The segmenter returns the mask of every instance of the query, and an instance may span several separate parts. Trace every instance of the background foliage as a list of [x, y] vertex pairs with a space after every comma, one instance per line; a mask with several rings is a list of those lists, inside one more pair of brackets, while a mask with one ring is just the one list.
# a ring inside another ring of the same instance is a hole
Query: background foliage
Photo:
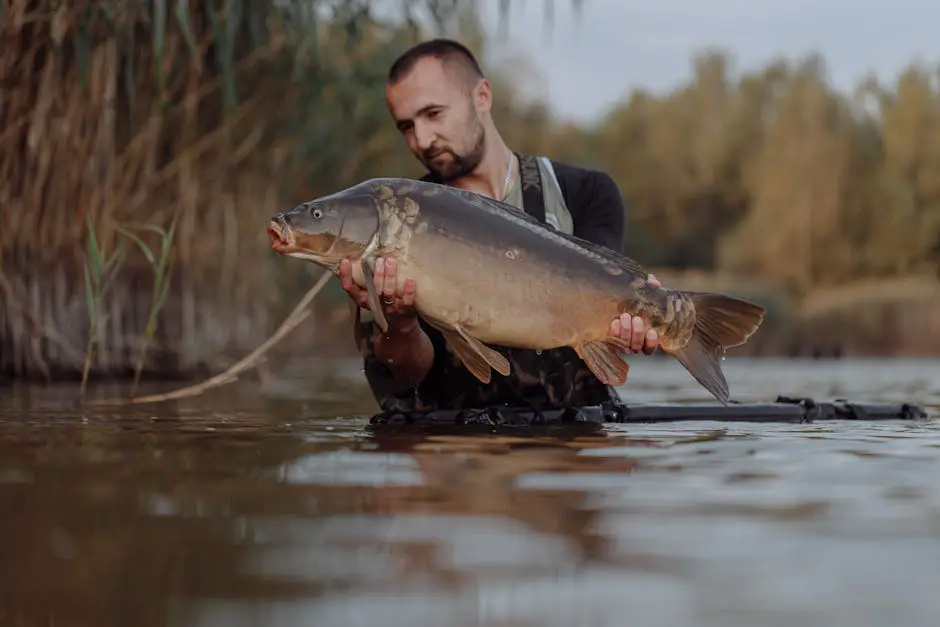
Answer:
[[[308, 264], [285, 263], [271, 254], [262, 228], [269, 216], [287, 205], [375, 175], [415, 175], [421, 172], [388, 118], [381, 92], [388, 65], [407, 45], [432, 34], [457, 35], [487, 59], [474, 2], [328, 0], [106, 1], [0, 0], [0, 205], [4, 214], [0, 240], [0, 372], [47, 376], [131, 372], [146, 354], [144, 371], [169, 376], [221, 368], [262, 341], [317, 274]], [[637, 92], [590, 129], [554, 121], [545, 103], [524, 103], [512, 87], [518, 75], [492, 72], [500, 129], [515, 148], [605, 169], [616, 178], [629, 205], [627, 251], [675, 284], [729, 286], [728, 290], [762, 295], [776, 317], [753, 350], [794, 352], [793, 345], [828, 345], [884, 352], [940, 349], [940, 328], [932, 316], [940, 261], [940, 95], [936, 69], [913, 65], [890, 85], [864, 80], [853, 94], [836, 93], [827, 82], [821, 58], [778, 63], [740, 76], [724, 53], [710, 52], [695, 58], [693, 79], [668, 93]], [[83, 275], [90, 264], [89, 242], [120, 259], [107, 290], [90, 300]], [[904, 314], [907, 337], [878, 343], [877, 330]], [[162, 266], [148, 259], [145, 248], [158, 252], [173, 241]], [[323, 324], [342, 320], [325, 304]], [[312, 325], [305, 340], [320, 341]], [[86, 345], [97, 347], [86, 362]]]

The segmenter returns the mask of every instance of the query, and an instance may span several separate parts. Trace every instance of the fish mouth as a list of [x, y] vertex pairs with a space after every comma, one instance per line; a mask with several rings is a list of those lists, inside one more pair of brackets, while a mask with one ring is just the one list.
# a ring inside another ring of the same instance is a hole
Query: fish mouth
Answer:
[[293, 247], [293, 238], [290, 229], [277, 220], [271, 220], [266, 229], [270, 239], [272, 249], [281, 253], [288, 253]]

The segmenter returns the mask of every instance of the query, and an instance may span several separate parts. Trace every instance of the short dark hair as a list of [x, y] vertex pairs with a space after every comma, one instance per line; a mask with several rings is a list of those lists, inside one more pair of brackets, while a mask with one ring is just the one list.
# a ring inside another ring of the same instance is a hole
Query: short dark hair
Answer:
[[436, 38], [413, 46], [400, 55], [391, 65], [388, 75], [388, 83], [393, 84], [405, 77], [419, 60], [426, 57], [432, 57], [440, 60], [444, 63], [458, 63], [463, 71], [475, 82], [485, 77], [474, 55], [466, 46], [452, 39]]

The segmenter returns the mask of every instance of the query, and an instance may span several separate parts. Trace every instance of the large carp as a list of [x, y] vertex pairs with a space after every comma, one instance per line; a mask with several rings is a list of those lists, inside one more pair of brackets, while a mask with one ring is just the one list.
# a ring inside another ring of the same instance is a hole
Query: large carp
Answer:
[[659, 334], [661, 350], [677, 359], [703, 387], [725, 404], [730, 393], [719, 361], [726, 349], [745, 343], [761, 324], [765, 310], [754, 303], [720, 294], [672, 290], [649, 284], [646, 271], [634, 260], [582, 239], [555, 230], [510, 205], [479, 194], [444, 185], [408, 179], [382, 178], [365, 181], [340, 191], [302, 204], [274, 216], [268, 226], [272, 248], [283, 254], [308, 260], [336, 273], [343, 258], [353, 261], [355, 283], [368, 290], [370, 310], [383, 331], [388, 329], [373, 279], [376, 259], [381, 256], [397, 260], [399, 289], [408, 276], [416, 281], [415, 309], [428, 323], [442, 333], [452, 351], [480, 381], [489, 382], [492, 368], [504, 376], [511, 370], [507, 358], [487, 344], [545, 350], [569, 345], [603, 383], [619, 386], [626, 382], [629, 367], [621, 355], [628, 344], [607, 333], [612, 320], [624, 312], [643, 318]]

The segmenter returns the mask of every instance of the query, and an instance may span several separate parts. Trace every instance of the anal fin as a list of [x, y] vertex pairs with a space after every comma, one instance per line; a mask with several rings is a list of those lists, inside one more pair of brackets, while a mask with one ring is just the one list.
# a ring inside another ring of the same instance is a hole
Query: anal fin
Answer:
[[626, 351], [629, 345], [619, 338], [611, 336], [602, 340], [594, 340], [573, 346], [574, 350], [598, 379], [603, 383], [617, 387], [623, 385], [628, 378], [629, 366], [623, 358], [622, 351]]

